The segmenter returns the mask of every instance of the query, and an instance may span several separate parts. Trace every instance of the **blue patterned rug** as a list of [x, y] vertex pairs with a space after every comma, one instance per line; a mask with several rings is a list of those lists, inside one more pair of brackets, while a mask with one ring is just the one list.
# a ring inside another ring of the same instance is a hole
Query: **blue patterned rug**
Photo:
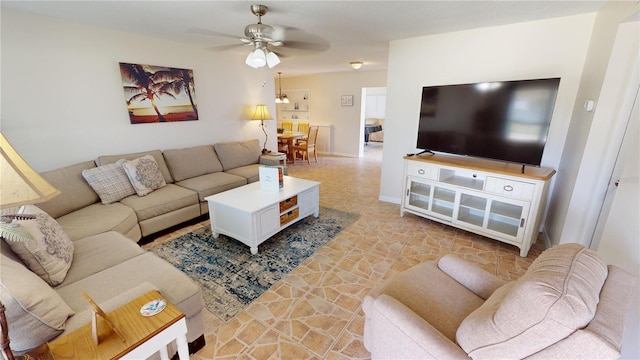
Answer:
[[207, 226], [173, 240], [156, 246], [149, 250], [171, 263], [192, 278], [201, 288], [206, 306], [210, 311], [224, 321], [228, 321], [279, 280], [339, 233], [358, 219], [358, 215], [321, 206], [319, 218], [309, 216], [288, 227], [260, 245], [258, 254], [251, 256], [249, 247], [231, 238], [221, 235], [217, 240], [212, 237], [211, 228]]

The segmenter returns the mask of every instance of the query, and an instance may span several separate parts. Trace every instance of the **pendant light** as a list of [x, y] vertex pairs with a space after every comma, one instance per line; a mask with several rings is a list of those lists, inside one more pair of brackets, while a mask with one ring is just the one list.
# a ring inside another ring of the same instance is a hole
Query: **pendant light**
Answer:
[[279, 92], [275, 100], [276, 105], [277, 104], [284, 103], [288, 104], [289, 103], [289, 99], [287, 98], [286, 94], [284, 95], [282, 94], [281, 83], [281, 72], [278, 72], [279, 82]]

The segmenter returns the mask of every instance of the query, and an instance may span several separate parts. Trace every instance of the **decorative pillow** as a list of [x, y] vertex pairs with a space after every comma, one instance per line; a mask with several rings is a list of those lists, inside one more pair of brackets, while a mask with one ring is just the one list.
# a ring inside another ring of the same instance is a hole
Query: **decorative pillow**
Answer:
[[63, 281], [71, 265], [73, 257], [74, 248], [73, 244], [61, 226], [50, 216], [35, 206], [30, 205], [25, 207], [23, 214], [35, 215], [37, 218], [30, 220], [15, 220], [11, 223], [17, 224], [23, 231], [29, 232], [34, 239], [26, 241], [6, 241], [12, 250], [20, 257], [29, 268], [32, 271], [52, 286], [56, 286]]
[[103, 204], [109, 204], [120, 200], [128, 196], [136, 194], [136, 191], [133, 187], [123, 167], [123, 163], [127, 160], [121, 159], [115, 163], [104, 165], [97, 167], [83, 170], [82, 175], [89, 184], [99, 196]]
[[159, 188], [164, 187], [166, 184], [165, 180], [160, 171], [156, 161], [150, 154], [137, 159], [126, 161], [123, 163], [123, 167], [134, 189], [139, 196], [144, 196]]
[[585, 248], [578, 244], [562, 244], [544, 251], [532, 264], [522, 277], [496, 290], [485, 303], [465, 318], [457, 330], [456, 339], [461, 348], [474, 359], [504, 358], [506, 353], [511, 358], [525, 358], [567, 337], [577, 330], [586, 326], [593, 319], [599, 300], [599, 294], [608, 274], [607, 266], [594, 251]]
[[219, 160], [223, 166], [224, 172], [239, 167], [259, 163], [259, 159], [261, 154], [261, 148], [258, 139], [251, 139], [251, 140], [232, 142], [214, 144], [214, 148]]
[[[54, 289], [30, 270], [26, 268], [20, 260], [13, 256], [5, 256], [6, 248], [0, 258], [0, 299], [6, 308], [6, 312], [11, 348], [14, 352], [21, 352], [29, 350], [58, 336], [65, 328], [67, 319], [74, 314], [72, 310]], [[7, 247], [3, 240], [0, 247]]]

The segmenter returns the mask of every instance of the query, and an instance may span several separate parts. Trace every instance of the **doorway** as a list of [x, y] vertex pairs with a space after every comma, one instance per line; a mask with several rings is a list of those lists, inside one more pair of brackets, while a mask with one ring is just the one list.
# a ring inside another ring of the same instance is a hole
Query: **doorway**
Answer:
[[384, 142], [384, 130], [387, 124], [385, 123], [386, 105], [386, 87], [369, 87], [367, 88], [362, 88], [361, 100], [361, 112], [359, 128], [359, 144], [358, 157], [378, 157], [381, 161]]

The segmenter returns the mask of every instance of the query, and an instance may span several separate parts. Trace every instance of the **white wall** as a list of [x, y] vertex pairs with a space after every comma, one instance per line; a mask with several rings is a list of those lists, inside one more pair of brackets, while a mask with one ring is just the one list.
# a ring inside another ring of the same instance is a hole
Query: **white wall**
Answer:
[[555, 77], [562, 77], [542, 165], [554, 168], [558, 167], [569, 125], [593, 25], [595, 14], [581, 15], [428, 36], [391, 42], [389, 60], [387, 88], [387, 120], [394, 123], [385, 130], [385, 144], [383, 158], [380, 200], [399, 203], [402, 191], [403, 155], [415, 152], [422, 87], [432, 85]]
[[[616, 59], [610, 59], [619, 24], [632, 14], [638, 6], [631, 3], [618, 2], [609, 4], [597, 14], [589, 50], [571, 123], [567, 140], [558, 171], [555, 191], [551, 199], [545, 232], [554, 245], [560, 243], [580, 243], [589, 247], [607, 186], [608, 178], [611, 173], [617, 150], [612, 151], [608, 147], [615, 142], [620, 133], [615, 117], [618, 112], [629, 77], [630, 69], [637, 65], [638, 32], [631, 34], [637, 38], [626, 42], [624, 53]], [[607, 88], [603, 88], [603, 81], [609, 68], [621, 71], [610, 83]], [[585, 112], [583, 105], [587, 99], [595, 100], [597, 105], [594, 112]]]
[[[362, 94], [362, 87], [384, 87], [386, 83], [386, 71], [361, 71], [322, 74], [307, 76], [285, 77], [283, 72], [283, 88], [296, 89], [309, 89], [310, 99], [310, 111], [311, 123], [317, 125], [330, 125], [332, 128], [331, 153], [335, 155], [354, 157], [358, 156], [359, 137], [361, 132], [360, 126]], [[353, 106], [341, 106], [341, 95], [354, 95]]]
[[[38, 171], [44, 171], [86, 160], [92, 160], [99, 155], [181, 147], [252, 138], [259, 138], [261, 145], [265, 138], [256, 121], [247, 121], [258, 102], [268, 104], [271, 113], [275, 114], [274, 72], [267, 68], [253, 69], [245, 65], [243, 54], [217, 53], [204, 47], [180, 43], [88, 26], [63, 22], [49, 18], [3, 9], [1, 16], [2, 35], [1, 72], [2, 132], [27, 161]], [[193, 69], [200, 120], [180, 122], [131, 125], [125, 103], [118, 62], [126, 62]], [[276, 148], [275, 121], [267, 121], [270, 131], [268, 148]]]

